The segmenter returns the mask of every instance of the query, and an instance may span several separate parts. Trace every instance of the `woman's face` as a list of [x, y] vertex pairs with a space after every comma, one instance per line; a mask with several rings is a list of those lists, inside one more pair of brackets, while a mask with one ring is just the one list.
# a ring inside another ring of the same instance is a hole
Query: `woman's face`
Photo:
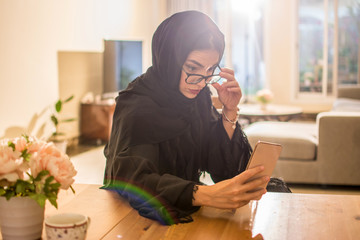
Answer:
[[219, 53], [215, 50], [196, 50], [191, 52], [190, 52], [184, 64], [182, 69], [179, 87], [180, 92], [186, 97], [191, 99], [196, 97], [200, 92], [206, 85], [205, 80], [202, 81], [196, 84], [189, 84], [184, 80], [188, 77], [186, 73], [191, 74], [198, 74], [208, 76], [212, 74], [218, 63], [219, 57]]

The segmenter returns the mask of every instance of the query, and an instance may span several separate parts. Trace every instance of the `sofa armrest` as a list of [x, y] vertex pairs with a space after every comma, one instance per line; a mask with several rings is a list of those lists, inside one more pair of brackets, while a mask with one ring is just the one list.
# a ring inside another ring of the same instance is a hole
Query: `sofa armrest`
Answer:
[[360, 112], [335, 112], [323, 112], [317, 115], [318, 137], [318, 149], [317, 158], [321, 164], [323, 174], [329, 176], [323, 176], [326, 178], [332, 175], [347, 175], [345, 176], [341, 176], [344, 182], [351, 182], [356, 178], [359, 183], [360, 181], [360, 146], [359, 148], [360, 140]]
[[349, 85], [351, 86], [343, 85], [338, 87], [337, 92], [337, 98], [347, 98], [356, 99], [360, 99], [360, 84], [356, 85]]

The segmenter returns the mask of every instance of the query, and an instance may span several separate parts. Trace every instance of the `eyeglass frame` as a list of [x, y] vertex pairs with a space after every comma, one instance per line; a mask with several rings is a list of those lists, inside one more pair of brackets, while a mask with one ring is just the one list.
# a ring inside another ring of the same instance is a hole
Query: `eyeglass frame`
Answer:
[[[211, 84], [215, 83], [219, 81], [220, 81], [221, 78], [219, 74], [214, 74], [206, 76], [199, 74], [191, 74], [185, 71], [183, 67], [182, 69], [187, 76], [185, 80], [186, 83], [189, 84], [197, 84], [201, 82], [201, 81], [205, 79], [205, 83], [206, 85], [210, 84], [210, 82], [206, 82], [207, 79], [211, 77], [218, 76], [219, 76], [219, 79], [216, 81], [212, 83]], [[200, 80], [196, 82], [192, 83], [187, 81], [189, 77], [191, 77], [192, 76], [198, 76]], [[221, 67], [217, 64], [214, 70], [214, 72], [216, 68], [219, 68], [221, 72]]]

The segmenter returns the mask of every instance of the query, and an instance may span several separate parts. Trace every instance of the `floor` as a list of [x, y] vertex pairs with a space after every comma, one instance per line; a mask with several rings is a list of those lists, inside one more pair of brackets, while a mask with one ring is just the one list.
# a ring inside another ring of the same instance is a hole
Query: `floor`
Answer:
[[[98, 184], [102, 184], [104, 171], [106, 160], [103, 153], [104, 145], [96, 146], [84, 145], [71, 149], [69, 149], [68, 154], [73, 162], [74, 166], [78, 173], [75, 177], [75, 183]], [[331, 186], [309, 185], [300, 185], [290, 185], [289, 186], [293, 193], [299, 193], [322, 194], [352, 194], [360, 195], [360, 186], [356, 187], [348, 186]], [[211, 184], [212, 182], [210, 176], [206, 175], [199, 180], [207, 184]]]

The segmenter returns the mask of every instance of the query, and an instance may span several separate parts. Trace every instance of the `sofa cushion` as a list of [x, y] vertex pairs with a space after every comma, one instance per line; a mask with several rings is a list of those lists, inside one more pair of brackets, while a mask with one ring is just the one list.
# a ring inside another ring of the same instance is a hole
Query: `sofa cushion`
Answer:
[[301, 160], [310, 161], [316, 159], [317, 143], [318, 145], [317, 134], [317, 127], [315, 123], [284, 122], [276, 122], [267, 121], [263, 122], [257, 122], [250, 125], [244, 129], [244, 131], [248, 137], [250, 143], [253, 148], [258, 140], [278, 143], [282, 145], [283, 147], [280, 157], [280, 159], [293, 160]]
[[356, 99], [344, 98], [339, 98], [334, 101], [332, 109], [334, 111], [345, 111], [360, 112], [360, 100]]

